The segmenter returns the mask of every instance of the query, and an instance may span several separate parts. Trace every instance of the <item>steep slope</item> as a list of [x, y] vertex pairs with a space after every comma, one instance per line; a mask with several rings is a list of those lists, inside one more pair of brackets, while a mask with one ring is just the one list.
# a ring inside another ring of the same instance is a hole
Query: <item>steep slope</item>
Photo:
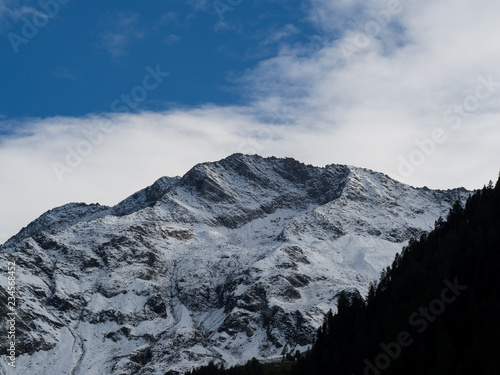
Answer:
[[[2, 246], [0, 256], [4, 262], [16, 260], [19, 304], [18, 342], [18, 371], [37, 374], [70, 373], [162, 374], [167, 371], [183, 371], [212, 360], [239, 363], [253, 357], [277, 356], [285, 349], [308, 346], [325, 312], [335, 306], [335, 296], [344, 289], [357, 289], [365, 294], [369, 285], [409, 239], [431, 229], [436, 219], [445, 214], [455, 200], [465, 200], [469, 193], [463, 189], [440, 191], [413, 188], [394, 181], [384, 175], [364, 169], [335, 165], [318, 168], [289, 159], [265, 158], [236, 154], [218, 162], [197, 165], [181, 178], [164, 178], [113, 207], [69, 205], [45, 214]], [[5, 293], [6, 279], [1, 279], [0, 293]]]

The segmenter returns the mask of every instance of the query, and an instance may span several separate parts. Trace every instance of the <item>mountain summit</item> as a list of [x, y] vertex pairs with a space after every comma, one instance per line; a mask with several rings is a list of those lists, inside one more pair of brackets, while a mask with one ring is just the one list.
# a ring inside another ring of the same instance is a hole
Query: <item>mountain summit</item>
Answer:
[[[446, 214], [456, 200], [464, 202], [470, 193], [463, 188], [444, 191], [410, 187], [377, 172], [343, 165], [331, 165], [321, 168], [303, 164], [293, 159], [266, 158], [236, 154], [217, 162], [198, 164], [182, 177], [164, 177], [113, 207], [73, 203], [48, 211], [0, 247], [2, 262], [16, 261], [18, 304], [17, 369], [23, 373], [59, 374], [158, 374], [182, 372], [213, 360], [231, 364], [242, 363], [253, 357], [273, 357], [290, 350], [307, 348], [326, 311], [334, 307], [340, 291], [357, 289], [363, 294], [408, 240], [432, 229], [435, 220]], [[6, 296], [6, 276], [1, 274], [0, 295]], [[7, 312], [6, 298], [1, 299], [0, 311]], [[7, 369], [7, 363], [2, 359], [0, 368]]]

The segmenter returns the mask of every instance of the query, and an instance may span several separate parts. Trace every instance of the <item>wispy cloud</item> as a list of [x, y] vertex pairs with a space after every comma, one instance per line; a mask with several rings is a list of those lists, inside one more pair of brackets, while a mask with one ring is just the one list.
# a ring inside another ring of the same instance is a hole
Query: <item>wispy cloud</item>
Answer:
[[207, 10], [212, 2], [207, 0], [186, 0], [186, 3], [198, 11], [203, 10]]
[[100, 44], [111, 56], [115, 60], [127, 55], [129, 46], [135, 40], [145, 38], [145, 33], [140, 24], [140, 15], [132, 12], [120, 12], [116, 14], [107, 13], [102, 19], [101, 24], [104, 25], [104, 31], [100, 33]]
[[173, 34], [171, 34], [164, 38], [164, 43], [168, 45], [171, 45], [176, 44], [180, 42], [182, 38], [180, 36]]
[[[9, 30], [11, 25], [17, 22], [24, 16], [36, 16], [40, 18], [46, 18], [50, 16], [37, 10], [35, 6], [30, 6], [31, 1], [25, 1], [21, 5], [19, 0], [0, 0], [0, 32], [5, 32]], [[35, 5], [34, 1], [32, 5]]]
[[166, 13], [162, 15], [162, 16], [160, 19], [160, 24], [163, 25], [169, 25], [173, 24], [176, 26], [178, 26], [179, 22], [179, 15], [175, 12], [170, 11]]
[[291, 24], [288, 24], [283, 27], [279, 29], [266, 30], [264, 34], [260, 43], [261, 47], [266, 45], [282, 43], [286, 43], [289, 38], [296, 35], [300, 34], [300, 30], [295, 26]]
[[77, 76], [74, 72], [70, 71], [67, 67], [63, 66], [59, 66], [54, 69], [53, 74], [55, 77], [68, 80], [75, 81], [77, 80]]

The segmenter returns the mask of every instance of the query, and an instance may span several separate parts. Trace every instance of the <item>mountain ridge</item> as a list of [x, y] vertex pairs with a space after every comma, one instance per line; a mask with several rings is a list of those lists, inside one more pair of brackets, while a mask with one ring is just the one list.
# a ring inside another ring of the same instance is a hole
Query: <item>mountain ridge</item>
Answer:
[[[64, 214], [63, 219], [70, 215], [67, 225], [71, 225], [77, 223], [79, 218], [82, 221], [95, 219], [103, 216], [110, 215], [122, 216], [127, 215], [144, 208], [153, 205], [167, 193], [168, 189], [178, 182], [185, 185], [187, 180], [197, 185], [195, 176], [203, 167], [217, 165], [230, 160], [234, 160], [240, 158], [254, 158], [262, 160], [281, 160], [286, 161], [291, 164], [297, 164], [307, 168], [313, 168], [317, 170], [326, 170], [330, 167], [337, 167], [361, 169], [375, 174], [379, 174], [391, 180], [393, 180], [385, 174], [365, 168], [359, 168], [346, 165], [330, 164], [323, 167], [318, 167], [308, 164], [301, 163], [292, 158], [285, 158], [281, 159], [275, 157], [263, 158], [257, 155], [245, 155], [237, 153], [219, 161], [200, 163], [191, 168], [183, 177], [169, 177], [165, 176], [158, 179], [151, 185], [134, 193], [113, 206], [100, 205], [99, 203], [94, 203], [72, 202], [54, 208], [47, 211], [34, 220], [16, 234], [7, 240], [3, 245], [7, 246], [15, 241], [19, 241], [43, 230], [51, 230], [53, 225], [57, 224], [51, 216], [60, 212]], [[457, 192], [457, 198], [460, 198], [460, 192], [465, 193], [469, 192], [463, 187], [443, 190], [441, 189], [430, 189], [425, 186], [423, 187], [412, 187], [418, 190], [433, 190], [445, 192]], [[87, 208], [91, 209], [90, 215], [82, 215], [79, 208]], [[254, 174], [250, 173], [247, 177], [251, 177], [258, 181], [258, 177]], [[336, 199], [326, 197], [326, 201]], [[73, 215], [77, 217], [70, 217]]]
[[52, 353], [76, 375], [91, 371], [98, 373], [157, 373], [186, 371], [212, 360], [235, 364], [256, 357], [278, 357], [284, 348], [305, 348], [327, 310], [335, 308], [336, 296], [344, 289], [355, 289], [366, 294], [369, 285], [407, 241], [431, 229], [438, 217], [444, 215], [457, 199], [465, 201], [469, 192], [462, 188], [445, 191], [410, 187], [371, 170], [333, 164], [321, 168], [304, 164], [292, 159], [266, 158], [236, 154], [217, 162], [198, 164], [182, 177], [164, 177], [112, 207], [93, 205], [71, 204], [48, 212], [0, 247], [2, 258], [15, 257], [19, 272], [20, 312], [27, 325], [20, 325], [20, 367], [27, 372], [50, 373], [62, 365], [50, 359]]

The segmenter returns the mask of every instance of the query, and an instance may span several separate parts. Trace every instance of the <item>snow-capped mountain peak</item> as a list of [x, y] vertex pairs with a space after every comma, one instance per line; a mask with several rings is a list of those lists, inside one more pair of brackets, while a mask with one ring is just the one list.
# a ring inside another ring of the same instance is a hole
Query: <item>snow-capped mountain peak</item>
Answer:
[[[235, 364], [256, 357], [276, 357], [286, 350], [307, 347], [325, 312], [335, 307], [336, 296], [341, 290], [357, 288], [362, 294], [409, 239], [431, 229], [438, 216], [444, 216], [456, 200], [464, 201], [469, 194], [464, 188], [445, 191], [410, 187], [371, 170], [334, 164], [319, 168], [289, 158], [283, 159], [236, 154], [217, 162], [196, 165], [182, 177], [164, 177], [112, 207], [80, 204], [70, 204], [48, 211], [0, 247], [2, 258], [16, 260], [19, 284], [19, 314], [22, 322], [18, 327], [18, 372], [43, 374], [65, 373], [158, 374], [181, 372], [212, 360]], [[0, 293], [5, 294], [6, 280], [1, 280]], [[0, 362], [0, 368], [7, 369], [6, 362]]]

